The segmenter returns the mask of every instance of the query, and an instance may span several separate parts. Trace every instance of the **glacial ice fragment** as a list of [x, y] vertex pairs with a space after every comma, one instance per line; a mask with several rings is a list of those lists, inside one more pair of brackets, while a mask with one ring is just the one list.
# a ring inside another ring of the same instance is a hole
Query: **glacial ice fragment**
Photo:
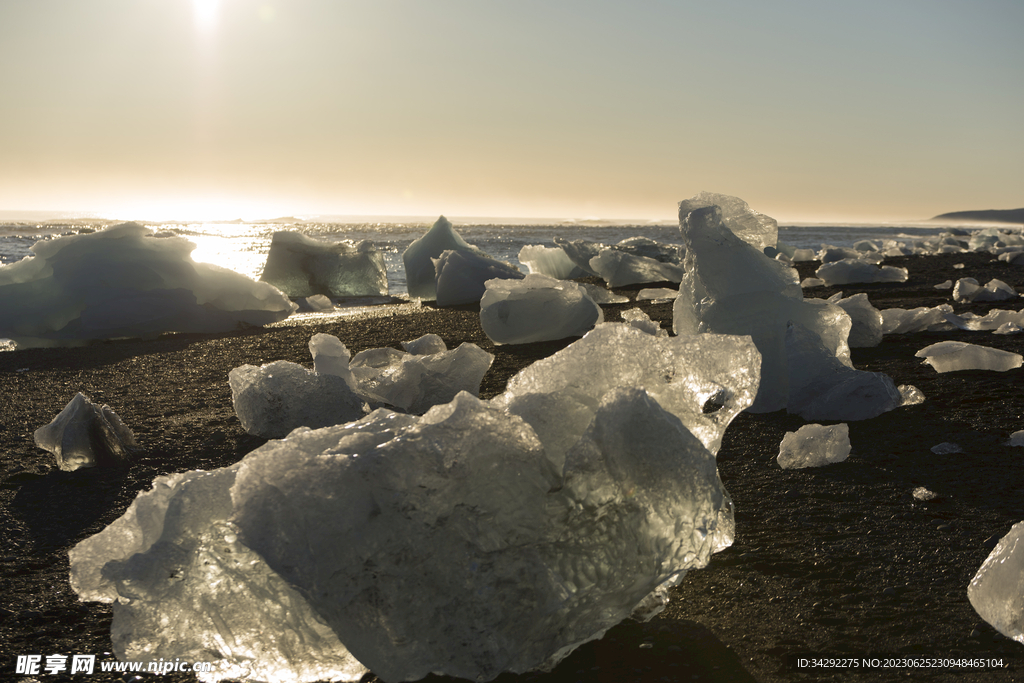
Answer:
[[824, 286], [825, 285], [825, 281], [819, 278], [808, 277], [801, 280], [800, 285], [802, 289], [806, 289]]
[[309, 297], [317, 294], [336, 297], [359, 296], [387, 296], [389, 291], [386, 268], [383, 257], [371, 240], [333, 242], [315, 239], [296, 231], [278, 231], [273, 234], [269, 253], [260, 280], [275, 286], [290, 297]]
[[1024, 643], [1024, 521], [1014, 525], [1006, 535], [1001, 538], [995, 548], [988, 556], [972, 579], [967, 590], [969, 601], [980, 616], [1002, 634], [1020, 643]]
[[485, 256], [463, 251], [454, 251], [450, 250], [442, 253], [440, 257], [434, 260], [436, 301], [438, 306], [452, 306], [479, 302], [485, 291], [485, 282], [494, 279], [524, 279], [524, 275], [520, 270], [509, 264]]
[[581, 336], [605, 319], [602, 310], [577, 283], [531, 273], [522, 280], [498, 279], [485, 282], [486, 290], [480, 302], [480, 320], [482, 328], [489, 339], [496, 344], [519, 344]]
[[344, 344], [336, 336], [323, 333], [317, 333], [312, 336], [308, 345], [313, 360], [315, 373], [323, 375], [332, 375], [340, 377], [353, 389], [358, 388], [349, 366], [351, 359], [351, 353]]
[[486, 256], [481, 250], [468, 244], [454, 229], [451, 223], [444, 216], [440, 216], [430, 229], [421, 237], [410, 244], [403, 254], [403, 260], [406, 272], [407, 287], [410, 297], [428, 300], [436, 300], [436, 270], [433, 260], [439, 258], [444, 251], [455, 250], [472, 253], [482, 257]]
[[696, 210], [713, 206], [719, 207], [722, 222], [733, 233], [762, 253], [767, 247], [775, 248], [778, 240], [778, 227], [776, 219], [752, 210], [744, 200], [733, 196], [703, 191], [693, 197], [679, 202], [678, 214], [681, 221], [690, 213]]
[[912, 495], [918, 502], [928, 502], [936, 499], [939, 496], [925, 487], [917, 487], [912, 491]]
[[930, 345], [918, 351], [914, 356], [926, 358], [923, 362], [929, 364], [939, 373], [966, 370], [979, 370], [1006, 371], [1021, 367], [1024, 358], [1019, 354], [983, 346], [949, 340]]
[[908, 277], [908, 269], [889, 266], [880, 267], [871, 261], [863, 258], [857, 259], [845, 259], [824, 264], [816, 270], [815, 275], [826, 282], [827, 286], [861, 283], [892, 282], [905, 282]]
[[935, 289], [940, 290], [952, 289], [954, 287], [954, 283], [950, 280], [946, 280], [934, 286]]
[[590, 297], [598, 304], [610, 304], [629, 303], [630, 299], [628, 297], [614, 293], [602, 286], [584, 282], [578, 284], [580, 284], [587, 292]]
[[808, 424], [801, 427], [795, 432], [787, 432], [781, 441], [777, 462], [782, 469], [792, 469], [822, 466], [846, 460], [851, 450], [848, 424], [842, 423], [830, 426], [818, 424]]
[[126, 464], [137, 445], [134, 435], [108, 405], [98, 405], [93, 403], [80, 391], [50, 423], [35, 430], [33, 437], [36, 446], [53, 454], [60, 470], [73, 471], [79, 468], [113, 466]]
[[946, 303], [935, 307], [922, 307], [911, 309], [890, 308], [881, 310], [883, 321], [883, 335], [912, 333], [922, 331], [939, 331], [953, 329], [954, 325], [948, 321], [948, 317], [953, 311], [952, 307]]
[[849, 348], [857, 348], [874, 347], [881, 343], [883, 336], [883, 317], [881, 312], [871, 304], [866, 293], [859, 293], [849, 297], [837, 299], [834, 303], [844, 310], [851, 316], [852, 324], [848, 340]]
[[1013, 287], [998, 279], [992, 279], [982, 287], [975, 278], [961, 278], [956, 283], [953, 289], [953, 299], [957, 302], [979, 302], [1002, 301], [1017, 298], [1018, 294]]
[[124, 223], [95, 232], [61, 237], [32, 245], [33, 256], [0, 268], [0, 338], [11, 338], [19, 347], [80, 345], [91, 339], [155, 336], [165, 332], [216, 332], [233, 330], [241, 324], [262, 325], [282, 320], [298, 308], [277, 289], [221, 267], [193, 261], [190, 254], [196, 246], [180, 236], [154, 238], [151, 230], [137, 223]]
[[636, 284], [667, 281], [678, 282], [683, 278], [683, 268], [678, 265], [662, 262], [646, 257], [633, 255], [613, 248], [600, 251], [589, 263], [591, 270], [604, 279], [608, 286], [613, 288]]
[[661, 328], [660, 324], [652, 320], [642, 309], [636, 308], [632, 308], [621, 312], [621, 316], [624, 322], [648, 334], [659, 337], [668, 337], [668, 331]]
[[987, 312], [985, 316], [979, 316], [971, 312], [955, 315], [951, 313], [946, 315], [947, 322], [960, 329], [972, 331], [996, 331], [1001, 327], [1008, 325], [1020, 326], [1024, 324], [1024, 311], [1016, 311], [1001, 309], [992, 309]]
[[930, 449], [934, 454], [941, 455], [947, 455], [960, 453], [964, 452], [960, 445], [950, 442], [943, 442], [934, 446]]
[[569, 258], [561, 247], [548, 248], [541, 245], [526, 245], [519, 251], [518, 260], [528, 267], [530, 273], [542, 274], [557, 279], [571, 279], [581, 277], [588, 273], [578, 266]]
[[597, 272], [590, 267], [590, 261], [595, 257], [603, 250], [608, 248], [606, 245], [585, 240], [569, 240], [559, 237], [555, 237], [553, 241], [577, 267], [588, 275], [599, 276]]
[[245, 365], [232, 369], [229, 374], [234, 410], [247, 433], [266, 438], [281, 438], [300, 426], [316, 428], [348, 422], [363, 417], [363, 401], [353, 390], [345, 378], [334, 374], [323, 374], [309, 370], [298, 364], [287, 361], [277, 361], [260, 367]]
[[443, 352], [448, 350], [446, 344], [440, 336], [432, 333], [428, 333], [414, 340], [402, 342], [401, 344], [404, 350], [408, 353], [416, 355], [430, 355]]
[[1013, 432], [1010, 436], [1010, 438], [1006, 445], [1013, 447], [1024, 447], [1024, 430], [1018, 430], [1020, 431]]
[[901, 406], [917, 405], [924, 402], [925, 398], [924, 394], [915, 385], [899, 385], [897, 388], [901, 397]]
[[667, 288], [646, 288], [639, 291], [636, 298], [637, 301], [667, 301], [674, 300], [679, 294], [678, 290]]

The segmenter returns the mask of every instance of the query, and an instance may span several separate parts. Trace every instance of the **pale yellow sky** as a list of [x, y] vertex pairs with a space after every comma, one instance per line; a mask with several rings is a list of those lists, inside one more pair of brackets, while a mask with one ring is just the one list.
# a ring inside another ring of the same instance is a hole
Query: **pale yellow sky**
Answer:
[[704, 190], [733, 194], [782, 221], [917, 220], [950, 210], [1024, 207], [1024, 41], [1024, 3], [1015, 0], [818, 2], [683, 2], [404, 0], [0, 0], [0, 137], [0, 211], [37, 210], [92, 212], [124, 219], [256, 218], [278, 215], [349, 214], [674, 218], [676, 202]]

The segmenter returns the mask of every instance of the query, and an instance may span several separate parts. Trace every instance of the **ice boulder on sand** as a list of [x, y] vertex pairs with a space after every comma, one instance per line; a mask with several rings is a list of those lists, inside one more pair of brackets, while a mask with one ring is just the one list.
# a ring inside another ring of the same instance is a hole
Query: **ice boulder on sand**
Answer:
[[776, 219], [752, 210], [744, 200], [733, 196], [707, 192], [702, 192], [679, 203], [679, 215], [681, 219], [695, 210], [715, 206], [719, 207], [722, 221], [727, 228], [743, 240], [762, 252], [768, 247], [775, 248], [778, 240], [778, 227]]
[[440, 336], [432, 333], [428, 333], [414, 340], [403, 342], [401, 344], [402, 348], [408, 353], [416, 355], [429, 355], [442, 352], [447, 351], [447, 346]]
[[442, 253], [439, 258], [434, 259], [436, 302], [438, 306], [451, 306], [476, 303], [480, 301], [485, 291], [485, 282], [494, 279], [522, 279], [526, 276], [518, 269], [511, 265], [485, 256], [467, 252], [450, 250]]
[[883, 336], [883, 327], [884, 321], [882, 313], [870, 303], [865, 293], [859, 293], [846, 298], [836, 295], [828, 300], [844, 310], [851, 317], [852, 325], [848, 340], [849, 348], [857, 348], [874, 347], [881, 343]]
[[953, 329], [954, 325], [948, 321], [953, 312], [952, 307], [946, 303], [935, 307], [922, 307], [911, 309], [889, 308], [881, 311], [883, 322], [883, 335], [912, 333], [922, 331], [941, 331]]
[[1024, 643], [1024, 521], [1015, 525], [1001, 539], [983, 563], [969, 585], [967, 591], [970, 603], [982, 618], [1002, 634], [1020, 643]]
[[288, 439], [269, 442], [227, 469], [162, 476], [117, 521], [71, 550], [72, 585], [82, 599], [114, 602], [113, 644], [119, 659], [218, 660], [211, 678], [292, 681], [358, 679], [367, 667], [385, 681], [415, 680], [433, 672], [486, 682], [502, 673], [551, 668], [572, 651], [636, 612], [647, 616], [665, 588], [733, 542], [732, 508], [711, 452], [652, 397], [639, 388], [616, 388], [605, 395], [562, 463], [553, 461], [535, 432], [524, 421], [465, 393], [419, 418], [380, 410], [350, 425], [292, 432]]
[[557, 279], [569, 279], [581, 277], [588, 273], [574, 263], [566, 254], [565, 250], [557, 246], [551, 248], [540, 245], [526, 245], [519, 251], [518, 260], [529, 269], [530, 273], [545, 275]]
[[481, 256], [486, 256], [482, 251], [468, 244], [454, 229], [452, 224], [442, 215], [424, 235], [410, 244], [403, 254], [403, 260], [406, 272], [407, 288], [410, 297], [431, 300], [436, 300], [436, 270], [433, 260], [439, 258], [444, 251], [453, 250], [471, 253]]
[[589, 261], [590, 269], [605, 280], [608, 286], [613, 288], [636, 284], [667, 281], [678, 282], [683, 278], [683, 270], [681, 266], [627, 253], [614, 248], [602, 250]]
[[653, 336], [664, 337], [668, 337], [668, 331], [661, 328], [660, 324], [654, 321], [640, 308], [632, 308], [621, 312], [622, 321], [633, 327]]
[[908, 269], [889, 266], [879, 267], [870, 260], [858, 259], [844, 259], [824, 264], [815, 271], [815, 275], [824, 281], [827, 286], [841, 285], [858, 283], [905, 282], [908, 277]]
[[846, 460], [851, 450], [848, 424], [843, 423], [835, 425], [806, 424], [795, 432], [787, 432], [781, 441], [777, 462], [782, 469], [792, 469], [822, 466]]
[[928, 346], [918, 351], [915, 356], [925, 358], [923, 362], [930, 365], [939, 373], [966, 370], [978, 370], [1007, 371], [1021, 367], [1024, 357], [1018, 354], [993, 348], [956, 341], [948, 340]]
[[165, 332], [226, 332], [244, 324], [261, 325], [283, 320], [298, 307], [277, 289], [221, 267], [193, 261], [190, 254], [196, 245], [177, 235], [155, 238], [151, 230], [136, 223], [124, 223], [93, 233], [66, 236], [32, 245], [33, 256], [0, 268], [0, 338], [10, 338], [20, 347], [78, 345], [93, 339], [155, 336]]
[[605, 319], [602, 310], [578, 284], [532, 273], [523, 280], [498, 279], [485, 282], [486, 290], [480, 302], [480, 320], [483, 330], [490, 340], [497, 344], [519, 344], [581, 336]]
[[275, 286], [290, 297], [309, 297], [317, 294], [336, 297], [388, 296], [387, 272], [383, 257], [371, 240], [331, 242], [312, 238], [295, 231], [277, 231], [273, 235], [267, 260], [260, 280]]
[[1003, 301], [1017, 298], [1018, 294], [1013, 287], [998, 279], [992, 279], [982, 287], [975, 278], [961, 278], [956, 283], [953, 289], [953, 299], [957, 302], [980, 302]]
[[93, 403], [80, 391], [55, 418], [51, 423], [37, 429], [33, 435], [36, 446], [53, 454], [60, 469], [66, 471], [98, 466], [113, 466], [126, 464], [137, 445], [134, 435], [108, 405], [98, 405]]

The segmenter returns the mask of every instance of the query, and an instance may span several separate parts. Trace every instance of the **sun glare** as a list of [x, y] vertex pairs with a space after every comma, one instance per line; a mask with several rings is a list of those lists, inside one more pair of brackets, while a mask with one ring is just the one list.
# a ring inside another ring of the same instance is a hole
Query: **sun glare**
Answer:
[[216, 24], [220, 0], [192, 0], [195, 20], [198, 27], [204, 30], [212, 29]]

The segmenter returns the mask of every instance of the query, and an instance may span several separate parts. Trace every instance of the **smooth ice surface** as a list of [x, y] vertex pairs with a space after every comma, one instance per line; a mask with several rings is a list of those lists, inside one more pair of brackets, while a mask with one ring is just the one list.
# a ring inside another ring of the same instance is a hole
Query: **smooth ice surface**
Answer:
[[832, 352], [823, 345], [819, 336], [798, 323], [789, 323], [786, 338], [786, 350], [788, 365], [789, 398], [786, 407], [787, 411], [799, 415], [807, 420], [834, 420], [853, 421], [871, 418], [903, 405], [903, 398], [890, 378], [883, 373], [860, 371], [842, 363]]
[[1024, 447], [1024, 430], [1020, 430], [1011, 434], [1010, 438], [1006, 445], [1014, 447]]
[[449, 402], [460, 392], [464, 391], [474, 395], [478, 395], [481, 380], [493, 361], [494, 356], [472, 343], [464, 343], [455, 349], [428, 354], [408, 353], [389, 348], [370, 349], [356, 354], [349, 366], [356, 380], [358, 393], [368, 401], [393, 406], [412, 413], [423, 413], [432, 406]]
[[260, 280], [275, 286], [290, 297], [309, 297], [317, 294], [336, 297], [359, 296], [388, 296], [387, 272], [383, 256], [371, 240], [331, 242], [310, 237], [296, 231], [278, 231], [273, 234], [269, 253]]
[[475, 303], [479, 302], [484, 294], [486, 281], [494, 279], [524, 279], [524, 275], [520, 270], [509, 264], [485, 256], [463, 251], [445, 251], [434, 261], [436, 278], [435, 282], [436, 300], [437, 306], [450, 306]]
[[487, 281], [485, 285], [486, 290], [480, 302], [480, 320], [482, 328], [489, 339], [496, 344], [519, 344], [581, 336], [605, 319], [602, 310], [577, 283], [531, 273], [522, 280], [499, 279]]
[[609, 287], [615, 288], [635, 284], [666, 281], [679, 282], [683, 276], [683, 268], [677, 264], [665, 263], [647, 257], [634, 255], [612, 248], [601, 251], [589, 261], [590, 269], [605, 280]]
[[953, 325], [948, 320], [948, 316], [952, 314], [953, 310], [949, 304], [942, 304], [936, 307], [922, 307], [911, 309], [890, 308], [881, 310], [883, 321], [883, 334], [902, 334], [923, 331], [939, 331], [953, 329]]
[[878, 267], [874, 262], [862, 259], [846, 259], [824, 264], [815, 271], [815, 275], [824, 281], [827, 286], [861, 283], [892, 282], [905, 282], [908, 277], [908, 269], [889, 266]]
[[949, 442], [942, 442], [930, 448], [931, 452], [940, 455], [946, 455], [960, 453], [964, 452], [961, 446], [955, 443]]
[[344, 344], [336, 336], [323, 333], [317, 333], [312, 336], [308, 345], [309, 350], [313, 359], [315, 373], [323, 375], [332, 375], [340, 377], [353, 389], [358, 387], [349, 367], [351, 359], [351, 353]]
[[318, 294], [312, 296], [303, 298], [296, 302], [302, 310], [323, 311], [333, 310], [334, 304], [327, 295]]
[[87, 467], [123, 465], [130, 459], [131, 453], [137, 446], [134, 435], [108, 405], [98, 405], [93, 403], [80, 391], [49, 424], [35, 430], [33, 437], [36, 446], [53, 454], [60, 470], [71, 471]]
[[416, 355], [430, 355], [447, 351], [447, 346], [440, 336], [432, 333], [428, 333], [414, 340], [402, 342], [401, 345], [406, 352]]
[[678, 290], [666, 288], [646, 288], [639, 291], [636, 298], [637, 301], [643, 301], [647, 300], [654, 301], [666, 301], [675, 299], [679, 294]]
[[[717, 453], [725, 429], [735, 416], [752, 403], [760, 377], [760, 354], [748, 337], [712, 334], [671, 337], [657, 337], [624, 323], [604, 323], [566, 348], [525, 368], [510, 380], [505, 393], [493, 399], [534, 426], [547, 444], [545, 423], [554, 431], [563, 433], [562, 442], [573, 443], [589, 419], [563, 425], [559, 415], [583, 411], [593, 412], [607, 393], [619, 386], [643, 388], [676, 417], [713, 453]], [[542, 405], [535, 405], [530, 397], [537, 394], [554, 396]]]
[[468, 244], [454, 229], [451, 223], [444, 216], [440, 216], [430, 229], [421, 237], [410, 244], [403, 254], [403, 261], [406, 272], [407, 288], [410, 297], [431, 300], [436, 300], [436, 270], [433, 260], [439, 258], [444, 251], [453, 250], [468, 252], [484, 257], [484, 252]]
[[846, 460], [851, 450], [848, 424], [843, 423], [835, 425], [806, 424], [795, 432], [787, 432], [781, 441], [777, 462], [782, 469], [793, 469], [811, 467], [818, 467]]
[[345, 378], [334, 374], [322, 374], [288, 361], [277, 361], [260, 367], [245, 365], [232, 369], [229, 374], [234, 410], [247, 433], [267, 438], [281, 438], [300, 426], [315, 428], [345, 423], [364, 416], [363, 401], [353, 390]]
[[261, 325], [283, 320], [298, 307], [271, 285], [257, 282], [225, 268], [193, 261], [190, 255], [196, 245], [177, 235], [155, 238], [150, 229], [136, 223], [124, 223], [93, 233], [66, 236], [32, 245], [33, 256], [0, 268], [0, 338], [12, 338], [19, 347], [79, 345], [91, 339], [155, 336], [165, 332], [217, 332], [233, 330], [242, 324]]
[[967, 590], [969, 601], [980, 616], [1002, 634], [1024, 644], [1024, 521], [1012, 527], [986, 559], [970, 583]]
[[803, 279], [800, 283], [801, 288], [806, 289], [823, 286], [825, 285], [825, 281], [819, 278], [808, 277]]
[[849, 348], [857, 348], [874, 347], [881, 343], [883, 336], [883, 317], [881, 312], [871, 304], [866, 293], [859, 293], [846, 298], [839, 299], [833, 302], [844, 310], [851, 316], [852, 324], [848, 340]]
[[935, 289], [940, 290], [952, 289], [954, 286], [953, 280], [946, 280], [934, 286]]
[[716, 193], [702, 192], [679, 203], [679, 217], [681, 224], [688, 214], [696, 210], [713, 206], [719, 207], [722, 220], [726, 227], [743, 240], [761, 252], [767, 247], [775, 248], [778, 240], [778, 225], [775, 219], [750, 209], [745, 201], [737, 197]]
[[925, 358], [924, 362], [930, 365], [939, 373], [964, 370], [980, 370], [1007, 371], [1021, 367], [1024, 358], [1019, 354], [983, 346], [956, 341], [943, 341], [929, 346], [918, 351], [915, 356]]
[[1018, 295], [1013, 287], [998, 279], [992, 279], [982, 287], [975, 278], [959, 278], [953, 289], [953, 299], [957, 302], [980, 302], [1001, 301], [1015, 299]]
[[526, 245], [519, 251], [518, 260], [523, 264], [527, 266], [530, 272], [544, 275], [558, 279], [569, 279], [581, 277], [588, 273], [573, 262], [561, 247], [545, 247], [541, 245]]

